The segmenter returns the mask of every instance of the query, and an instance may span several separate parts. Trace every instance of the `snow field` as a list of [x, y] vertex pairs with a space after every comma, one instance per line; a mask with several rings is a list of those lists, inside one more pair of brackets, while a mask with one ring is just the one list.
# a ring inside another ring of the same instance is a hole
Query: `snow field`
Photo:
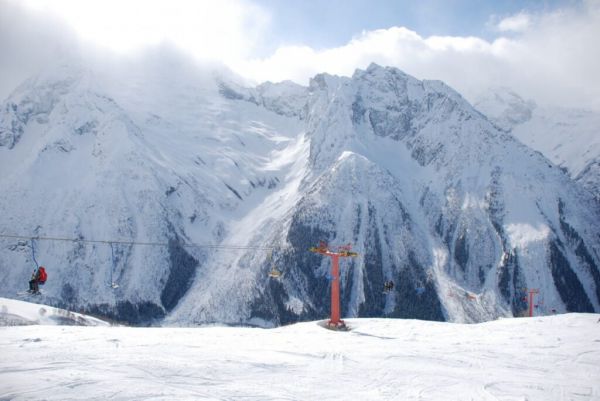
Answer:
[[390, 319], [347, 319], [351, 332], [336, 332], [327, 330], [312, 322], [271, 329], [232, 327], [164, 328], [32, 326], [0, 327], [0, 399], [21, 400], [184, 400], [545, 400], [600, 400], [600, 325], [597, 314], [569, 314], [550, 317], [526, 319], [508, 319], [473, 325]]

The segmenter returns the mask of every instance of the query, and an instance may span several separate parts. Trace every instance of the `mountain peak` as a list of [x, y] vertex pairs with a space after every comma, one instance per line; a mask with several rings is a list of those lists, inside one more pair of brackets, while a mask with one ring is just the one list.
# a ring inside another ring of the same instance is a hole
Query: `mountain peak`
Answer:
[[404, 80], [409, 79], [416, 79], [403, 71], [395, 67], [386, 66], [382, 66], [376, 63], [370, 63], [366, 70], [356, 69], [352, 77], [353, 79], [362, 77], [369, 76], [380, 79], [394, 77], [394, 79], [400, 79]]
[[370, 73], [373, 73], [379, 71], [385, 71], [386, 69], [386, 67], [384, 67], [376, 63], [372, 62], [371, 62], [367, 68], [366, 71]]

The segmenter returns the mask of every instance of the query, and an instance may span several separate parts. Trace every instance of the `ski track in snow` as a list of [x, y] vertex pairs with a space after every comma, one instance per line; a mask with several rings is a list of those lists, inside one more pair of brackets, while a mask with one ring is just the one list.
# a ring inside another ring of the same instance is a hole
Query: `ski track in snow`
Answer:
[[598, 314], [570, 314], [550, 317], [526, 319], [508, 319], [473, 325], [390, 319], [348, 319], [350, 332], [329, 331], [312, 322], [271, 329], [230, 327], [160, 328], [46, 326], [0, 327], [0, 400], [167, 400], [190, 399], [216, 400], [514, 400], [600, 400], [600, 339]]

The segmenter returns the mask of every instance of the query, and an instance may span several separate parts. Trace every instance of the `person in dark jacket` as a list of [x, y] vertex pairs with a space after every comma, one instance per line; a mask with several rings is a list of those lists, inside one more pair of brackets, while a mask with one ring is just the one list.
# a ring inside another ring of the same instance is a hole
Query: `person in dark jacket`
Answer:
[[39, 287], [40, 284], [44, 284], [46, 280], [47, 276], [44, 266], [40, 266], [39, 268], [33, 271], [31, 278], [29, 282], [29, 292], [33, 294], [40, 294]]

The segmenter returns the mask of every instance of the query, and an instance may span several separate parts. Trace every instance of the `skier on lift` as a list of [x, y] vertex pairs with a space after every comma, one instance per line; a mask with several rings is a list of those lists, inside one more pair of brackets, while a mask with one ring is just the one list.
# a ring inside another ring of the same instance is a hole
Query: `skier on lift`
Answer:
[[29, 293], [36, 294], [40, 294], [39, 285], [43, 285], [47, 279], [47, 274], [45, 270], [44, 266], [39, 266], [39, 268], [33, 271], [31, 278], [29, 282]]

